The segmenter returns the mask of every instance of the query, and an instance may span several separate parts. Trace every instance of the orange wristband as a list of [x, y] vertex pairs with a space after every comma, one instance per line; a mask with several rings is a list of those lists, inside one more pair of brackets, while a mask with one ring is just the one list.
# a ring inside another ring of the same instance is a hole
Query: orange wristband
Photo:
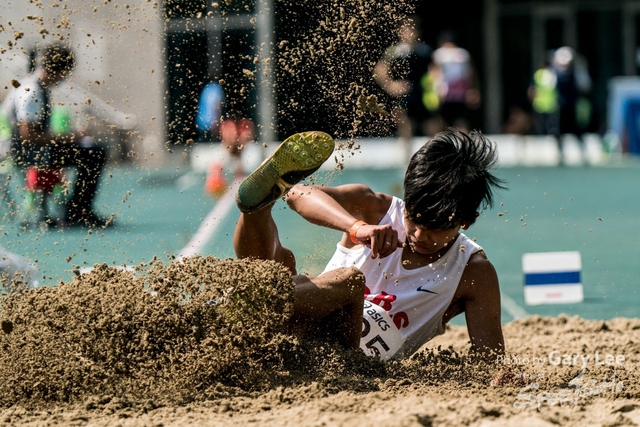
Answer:
[[360, 244], [356, 237], [356, 233], [358, 229], [362, 226], [368, 224], [364, 221], [360, 220], [355, 223], [354, 223], [350, 229], [349, 234], [351, 241], [355, 244]]

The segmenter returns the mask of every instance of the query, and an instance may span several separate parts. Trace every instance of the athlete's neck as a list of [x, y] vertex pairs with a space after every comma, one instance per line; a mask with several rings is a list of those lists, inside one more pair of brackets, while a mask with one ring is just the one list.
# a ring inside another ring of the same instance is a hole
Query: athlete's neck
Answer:
[[434, 263], [440, 259], [452, 248], [454, 243], [461, 234], [457, 233], [454, 238], [449, 241], [442, 249], [430, 254], [424, 254], [414, 251], [411, 247], [411, 245], [408, 239], [406, 240], [402, 255], [402, 263], [404, 268], [409, 270], [419, 268]]

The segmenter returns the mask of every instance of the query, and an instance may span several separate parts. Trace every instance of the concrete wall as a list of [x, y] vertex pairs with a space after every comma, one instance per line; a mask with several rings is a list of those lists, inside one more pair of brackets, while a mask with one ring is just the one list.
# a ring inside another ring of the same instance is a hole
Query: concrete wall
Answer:
[[[4, 97], [13, 79], [20, 80], [27, 72], [26, 52], [51, 41], [62, 40], [68, 42], [77, 54], [78, 66], [68, 83], [66, 95], [59, 91], [52, 101], [64, 102], [73, 107], [78, 125], [99, 133], [103, 144], [110, 144], [120, 138], [129, 138], [134, 155], [127, 158], [139, 163], [159, 164], [167, 160], [164, 144], [165, 126], [165, 64], [162, 10], [158, 1], [144, 0], [111, 1], [107, 0], [33, 0], [4, 0], [0, 5], [0, 97]], [[127, 130], [118, 132], [116, 128]]]

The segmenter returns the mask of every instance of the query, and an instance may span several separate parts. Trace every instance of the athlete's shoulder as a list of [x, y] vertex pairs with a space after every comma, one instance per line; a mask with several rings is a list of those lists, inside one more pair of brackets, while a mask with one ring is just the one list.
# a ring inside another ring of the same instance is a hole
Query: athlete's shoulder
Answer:
[[483, 250], [479, 250], [471, 255], [464, 269], [462, 280], [463, 283], [474, 284], [480, 284], [489, 285], [494, 283], [497, 284], [497, 274], [495, 268]]
[[492, 265], [486, 254], [483, 249], [480, 248], [480, 249], [473, 253], [469, 258], [467, 265], [481, 266], [486, 265]]
[[344, 195], [350, 196], [360, 200], [365, 200], [371, 202], [378, 199], [384, 199], [391, 198], [391, 196], [375, 191], [370, 187], [364, 184], [358, 183], [352, 183], [348, 184], [344, 184], [332, 188]]
[[309, 186], [302, 184], [298, 184], [296, 185], [302, 193], [307, 188], [311, 187], [329, 194], [336, 198], [349, 203], [359, 205], [366, 203], [377, 205], [381, 201], [391, 196], [376, 192], [366, 185], [358, 183], [350, 183], [336, 186], [314, 185]]
[[365, 186], [366, 190], [363, 190], [364, 197], [362, 198], [363, 207], [368, 207], [372, 210], [383, 216], [389, 209], [394, 199], [394, 197], [385, 193], [373, 191], [371, 188]]

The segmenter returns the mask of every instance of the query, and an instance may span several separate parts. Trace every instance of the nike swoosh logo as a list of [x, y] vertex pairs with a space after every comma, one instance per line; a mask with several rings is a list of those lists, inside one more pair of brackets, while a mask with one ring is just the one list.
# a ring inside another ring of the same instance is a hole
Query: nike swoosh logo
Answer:
[[426, 289], [422, 289], [422, 286], [419, 286], [417, 289], [417, 291], [429, 293], [433, 294], [437, 294], [436, 292]]

